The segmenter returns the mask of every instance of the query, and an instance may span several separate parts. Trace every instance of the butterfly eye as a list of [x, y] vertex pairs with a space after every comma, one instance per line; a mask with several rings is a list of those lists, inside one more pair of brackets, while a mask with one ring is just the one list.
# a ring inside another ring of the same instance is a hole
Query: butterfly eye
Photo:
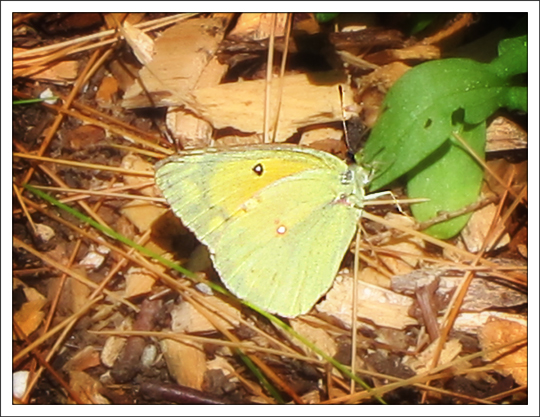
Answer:
[[258, 176], [260, 176], [262, 175], [264, 171], [263, 167], [261, 163], [257, 163], [252, 169], [254, 173]]

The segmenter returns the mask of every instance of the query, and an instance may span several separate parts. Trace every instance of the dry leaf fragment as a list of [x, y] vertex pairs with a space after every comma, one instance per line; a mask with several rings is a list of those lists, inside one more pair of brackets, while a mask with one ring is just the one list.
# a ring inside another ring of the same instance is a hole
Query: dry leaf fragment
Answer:
[[207, 367], [208, 371], [217, 370], [221, 371], [225, 377], [229, 378], [229, 381], [234, 382], [238, 382], [238, 378], [235, 376], [236, 372], [233, 366], [222, 356], [219, 356], [214, 359], [207, 362]]
[[86, 373], [81, 371], [72, 371], [69, 373], [70, 379], [70, 387], [77, 393], [84, 404], [107, 404], [111, 403], [100, 393], [103, 391], [103, 387], [101, 383]]
[[112, 368], [120, 353], [124, 349], [127, 339], [123, 337], [112, 336], [106, 339], [101, 355], [101, 361], [106, 367]]
[[[196, 148], [203, 148], [211, 145], [213, 129], [212, 125], [207, 121], [181, 107], [170, 107], [167, 112], [166, 122], [168, 127], [183, 149]], [[202, 70], [200, 75], [193, 89], [212, 87], [218, 85], [228, 69], [228, 65], [220, 63], [215, 55]]]
[[154, 54], [154, 42], [152, 38], [141, 30], [135, 27], [127, 21], [125, 21], [122, 28], [122, 32], [126, 40], [132, 49], [139, 62], [144, 65], [148, 65], [152, 61]]
[[[135, 225], [140, 233], [145, 232], [151, 228], [152, 224], [169, 210], [168, 208], [160, 207], [149, 201], [145, 200], [141, 200], [133, 199], [124, 204], [120, 211], [133, 225]], [[123, 158], [121, 166], [127, 170], [149, 172], [154, 172], [154, 168], [152, 164], [143, 160], [138, 155], [128, 154]], [[124, 180], [126, 184], [137, 188], [140, 193], [146, 196], [155, 197], [161, 196], [155, 185], [149, 185], [145, 187], [137, 187], [141, 184], [148, 183], [148, 179], [137, 176], [129, 175], [124, 175]]]
[[158, 350], [156, 345], [153, 344], [149, 344], [144, 347], [141, 357], [140, 361], [142, 366], [148, 368], [152, 366], [155, 362], [158, 355]]
[[[479, 333], [479, 339], [483, 350], [490, 349], [513, 342], [519, 342], [527, 337], [527, 327], [526, 323], [517, 321], [490, 317]], [[486, 353], [484, 356], [486, 360], [495, 362], [502, 367], [494, 369], [505, 376], [511, 375], [517, 383], [522, 386], [526, 386], [528, 382], [527, 373], [527, 360], [528, 348], [526, 342], [520, 344], [520, 346], [516, 351], [516, 346], [512, 346], [492, 352]]]
[[524, 161], [517, 163], [512, 163], [503, 158], [486, 161], [488, 168], [503, 181], [503, 185], [489, 173], [491, 172], [486, 172], [485, 182], [482, 189], [482, 193], [494, 193], [498, 195], [503, 195], [506, 190], [506, 185], [512, 177], [512, 185], [516, 193], [522, 190], [520, 189], [528, 184], [528, 161]]
[[100, 365], [100, 361], [99, 354], [98, 350], [93, 346], [86, 346], [78, 352], [72, 357], [66, 363], [63, 368], [67, 371], [83, 371], [90, 368]]
[[62, 135], [63, 145], [72, 150], [79, 151], [88, 149], [104, 141], [106, 137], [106, 131], [102, 127], [86, 124], [71, 130], [62, 130]]
[[88, 270], [95, 270], [100, 268], [105, 260], [108, 253], [110, 253], [110, 249], [106, 246], [102, 245], [97, 246], [97, 247], [92, 244], [89, 250], [83, 259], [79, 263], [80, 266], [82, 266]]
[[305, 146], [314, 147], [321, 150], [321, 147], [316, 146], [317, 142], [327, 142], [342, 143], [341, 139], [343, 135], [343, 131], [340, 129], [332, 127], [325, 127], [321, 128], [313, 129], [303, 132], [299, 144]]
[[[23, 287], [24, 294], [27, 301], [13, 314], [13, 319], [18, 326], [26, 336], [28, 336], [37, 329], [42, 322], [45, 316], [45, 312], [41, 309], [47, 304], [47, 299], [34, 288], [28, 286], [18, 279], [14, 278], [13, 281], [13, 290], [20, 286]], [[16, 338], [15, 333], [12, 335]]]
[[[191, 99], [189, 95], [199, 79], [203, 70], [216, 53], [218, 46], [224, 35], [226, 24], [226, 19], [218, 18], [196, 18], [181, 22], [166, 30], [162, 34], [155, 42], [155, 53], [152, 61], [140, 71], [139, 75], [141, 82], [133, 84], [125, 93], [123, 103], [125, 107], [171, 106], [190, 105]], [[152, 95], [153, 103], [149, 102], [141, 87], [141, 83], [145, 86], [145, 90]]]
[[[402, 274], [410, 272], [416, 267], [419, 261], [419, 257], [423, 255], [423, 250], [415, 242], [407, 241], [401, 241], [401, 242], [389, 244], [380, 247], [390, 251], [394, 250], [398, 254], [397, 256], [385, 255], [380, 254], [379, 257], [383, 265], [391, 271], [392, 274]], [[404, 254], [411, 254], [409, 255]]]
[[178, 139], [183, 149], [198, 148], [204, 148], [210, 145], [212, 138], [213, 128], [209, 122], [188, 112], [181, 108], [170, 108], [167, 113], [166, 120], [167, 125], [174, 138]]
[[301, 396], [301, 397], [305, 404], [320, 404], [321, 400], [320, 390], [313, 390]]
[[525, 258], [529, 257], [528, 256], [528, 249], [527, 245], [522, 244], [518, 244], [517, 247], [518, 250], [521, 255]]
[[[90, 295], [90, 288], [85, 284], [74, 278], [69, 277], [67, 282], [68, 296], [69, 297], [68, 301], [70, 310], [74, 313], [79, 312], [88, 302]], [[86, 271], [80, 268], [71, 268], [78, 270], [76, 271], [84, 277], [87, 278]]]
[[143, 233], [150, 229], [152, 225], [155, 221], [166, 213], [170, 209], [156, 206], [155, 204], [145, 200], [132, 200], [125, 204], [120, 211], [122, 215], [123, 215], [138, 229], [139, 233]]
[[46, 303], [46, 299], [41, 300], [29, 301], [23, 304], [23, 306], [14, 314], [13, 318], [14, 320], [25, 335], [28, 336], [39, 327], [43, 320], [45, 313], [42, 309]]

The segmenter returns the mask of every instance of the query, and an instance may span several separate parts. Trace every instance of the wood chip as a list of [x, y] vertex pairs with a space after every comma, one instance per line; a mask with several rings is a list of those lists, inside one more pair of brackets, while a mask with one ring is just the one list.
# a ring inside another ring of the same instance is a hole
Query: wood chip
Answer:
[[[371, 322], [377, 325], [397, 329], [403, 329], [408, 326], [419, 324], [416, 320], [409, 316], [408, 312], [413, 303], [413, 299], [386, 289], [358, 281], [358, 318], [364, 321]], [[327, 314], [339, 319], [348, 327], [351, 328], [353, 283], [352, 278], [346, 276], [338, 275], [331, 290], [326, 295], [325, 300], [319, 303], [316, 308], [319, 312]]]
[[35, 223], [35, 227], [37, 235], [38, 238], [45, 243], [50, 241], [55, 235], [55, 233], [54, 229], [47, 225], [40, 223]]
[[[491, 316], [479, 333], [479, 337], [482, 349], [490, 349], [513, 342], [517, 342], [527, 337], [527, 324], [522, 320], [518, 321], [498, 318]], [[523, 346], [516, 350], [514, 346], [487, 353], [483, 356], [490, 361], [494, 361], [503, 368], [495, 368], [496, 371], [506, 376], [511, 375], [519, 386], [526, 386], [528, 382], [527, 373], [527, 360], [528, 348], [525, 340]]]
[[172, 107], [167, 111], [166, 122], [168, 127], [172, 134], [179, 142], [183, 149], [200, 148], [204, 148], [210, 146], [212, 138], [213, 128], [209, 122], [178, 107]]
[[77, 393], [84, 404], [110, 404], [109, 400], [100, 394], [104, 389], [100, 382], [85, 372], [79, 371], [71, 371], [69, 374], [69, 384], [72, 390]]
[[104, 108], [108, 109], [112, 108], [114, 104], [113, 100], [116, 96], [119, 90], [119, 83], [116, 77], [114, 77], [111, 75], [107, 75], [102, 80], [96, 93], [96, 100], [99, 105]]
[[[171, 326], [173, 332], [182, 333], [190, 333], [215, 331], [216, 327], [212, 324], [195, 308], [189, 302], [183, 302], [176, 306], [175, 306], [171, 312], [172, 321]], [[240, 317], [240, 312], [229, 304], [216, 297], [210, 296], [205, 296], [209, 301], [213, 307], [225, 311], [233, 317]], [[220, 325], [227, 329], [231, 329], [235, 326], [239, 325], [238, 321], [232, 324], [228, 321], [215, 315], [214, 318]]]
[[[166, 30], [162, 34], [155, 42], [155, 52], [152, 61], [139, 72], [141, 83], [135, 83], [125, 92], [123, 104], [126, 108], [173, 105], [174, 106], [189, 104], [189, 93], [195, 86], [204, 68], [215, 54], [225, 31], [226, 20], [221, 18], [196, 18], [181, 22]], [[152, 95], [153, 103], [150, 103], [140, 84], [145, 85], [145, 90]]]
[[514, 321], [526, 326], [528, 320], [522, 316], [505, 312], [493, 311], [482, 311], [484, 312], [465, 313], [461, 313], [458, 315], [454, 324], [454, 330], [477, 335], [486, 324], [489, 320], [496, 319]]
[[378, 65], [384, 65], [395, 61], [416, 60], [423, 60], [423, 61], [439, 59], [441, 56], [440, 47], [433, 45], [426, 45], [418, 44], [400, 49], [388, 49], [378, 52], [370, 54], [365, 57], [365, 60]]
[[47, 302], [47, 299], [41, 295], [38, 291], [29, 287], [24, 288], [25, 296], [29, 301], [25, 302], [18, 311], [13, 314], [13, 319], [25, 335], [28, 336], [38, 328], [42, 322], [45, 316], [45, 312], [42, 310]]
[[269, 37], [272, 30], [271, 22], [273, 17], [272, 15], [276, 16], [276, 26], [274, 36], [285, 36], [285, 26], [287, 15], [286, 13], [242, 13], [239, 18], [234, 28], [228, 35], [230, 38], [239, 39], [247, 39], [256, 40], [265, 39]]
[[[154, 165], [138, 155], [132, 154], [127, 154], [122, 160], [121, 167], [127, 171], [138, 171], [152, 173], [154, 172]], [[137, 187], [141, 184], [148, 183], [148, 178], [144, 178], [139, 176], [124, 174], [123, 178], [126, 185]], [[155, 186], [151, 185], [143, 188], [137, 188], [140, 193], [146, 196], [154, 197], [158, 197], [162, 195]]]
[[[285, 141], [302, 127], [338, 121], [342, 121], [342, 106], [338, 86], [343, 85], [343, 106], [350, 106], [353, 102], [351, 89], [345, 85], [346, 77], [342, 72], [327, 72], [312, 74], [296, 74], [283, 77], [282, 81], [276, 78], [272, 82], [274, 95], [279, 82], [283, 82], [283, 89], [279, 123], [276, 138], [277, 142]], [[263, 134], [264, 102], [266, 80], [256, 80], [223, 84], [210, 88], [200, 89], [193, 92], [196, 110], [217, 129], [232, 127], [245, 133], [254, 132]], [[277, 108], [277, 100], [274, 96], [269, 114], [275, 115]]]
[[474, 212], [464, 228], [461, 232], [461, 236], [469, 252], [476, 253], [483, 247], [487, 235], [490, 231], [493, 222], [496, 221], [497, 225], [491, 236], [497, 240], [492, 239], [487, 243], [486, 250], [489, 251], [501, 248], [508, 244], [510, 240], [508, 233], [504, 233], [505, 226], [501, 223], [499, 219], [495, 220], [497, 213], [497, 206], [494, 204], [490, 204]]
[[[106, 340], [101, 353], [100, 358], [102, 363], [108, 368], [112, 368], [115, 362], [124, 348], [126, 344], [127, 340], [125, 337], [111, 336]], [[128, 328], [122, 328], [119, 330], [128, 330]]]
[[169, 371], [177, 383], [181, 385], [196, 389], [201, 390], [205, 372], [207, 371], [206, 362], [206, 355], [200, 346], [194, 344], [190, 345], [173, 340], [167, 339], [162, 339], [160, 343]]
[[[131, 267], [125, 274], [126, 284], [125, 294], [124, 297], [129, 299], [129, 298], [137, 296], [144, 294], [150, 293], [156, 280], [155, 276], [146, 269], [142, 268]], [[163, 267], [158, 269], [164, 269]]]
[[528, 146], [528, 135], [526, 131], [517, 124], [510, 120], [500, 115], [491, 122], [487, 129], [487, 136], [486, 151], [489, 152], [518, 149], [526, 149]]
[[[406, 356], [402, 363], [410, 368], [418, 374], [426, 372], [431, 368], [434, 353], [438, 346], [438, 339], [432, 343], [423, 351], [413, 356]], [[459, 340], [455, 339], [450, 339], [445, 344], [441, 353], [438, 366], [446, 364], [454, 360], [458, 356], [462, 349], [462, 346]]]
[[83, 371], [90, 368], [100, 365], [100, 355], [98, 350], [93, 346], [86, 346], [80, 350], [64, 365], [63, 369], [67, 371]]
[[[290, 319], [290, 324], [293, 329], [315, 345], [330, 357], [334, 357], [337, 352], [337, 345], [334, 338], [323, 329], [321, 328], [308, 325], [302, 318]], [[291, 338], [291, 342], [307, 353], [308, 350], [305, 345], [294, 338]]]
[[[51, 63], [47, 65], [35, 65], [31, 64], [25, 65], [24, 60], [19, 60], [17, 64], [19, 68], [13, 68], [13, 78], [20, 77], [28, 77], [37, 81], [50, 82], [61, 85], [71, 84], [77, 77], [79, 66], [79, 62], [75, 60], [62, 61]], [[27, 51], [24, 49], [14, 48], [12, 53], [22, 53]]]
[[141, 64], [148, 65], [153, 59], [155, 51], [153, 39], [148, 34], [137, 28], [127, 21], [124, 21], [122, 28], [122, 32], [127, 42], [133, 50], [134, 54]]

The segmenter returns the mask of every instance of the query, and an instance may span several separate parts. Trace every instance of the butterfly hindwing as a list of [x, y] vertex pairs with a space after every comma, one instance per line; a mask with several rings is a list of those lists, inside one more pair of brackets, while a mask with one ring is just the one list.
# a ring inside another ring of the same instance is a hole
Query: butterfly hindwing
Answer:
[[[219, 230], [213, 243], [215, 267], [227, 287], [237, 296], [250, 301], [266, 310], [290, 317], [306, 313], [330, 287], [353, 235], [360, 213], [358, 209], [336, 202], [335, 187], [327, 187], [328, 171], [309, 171], [279, 181], [261, 191], [251, 209], [231, 219]], [[286, 198], [287, 194], [295, 198]]]

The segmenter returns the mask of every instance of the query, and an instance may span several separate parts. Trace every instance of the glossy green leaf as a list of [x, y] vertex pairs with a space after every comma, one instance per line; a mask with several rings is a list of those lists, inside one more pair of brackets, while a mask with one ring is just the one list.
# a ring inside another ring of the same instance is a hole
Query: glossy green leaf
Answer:
[[364, 163], [371, 164], [377, 172], [369, 190], [379, 189], [405, 174], [414, 168], [443, 144], [452, 134], [455, 129], [452, 119], [454, 112], [460, 109], [464, 109], [464, 123], [475, 124], [482, 122], [499, 107], [499, 100], [505, 93], [507, 82], [489, 70], [488, 65], [465, 59], [448, 59], [425, 63], [410, 70], [390, 89], [383, 106], [384, 111], [375, 127], [364, 149]]
[[[361, 155], [356, 156], [365, 165], [370, 165], [375, 172], [369, 191], [377, 190], [404, 176], [407, 180], [410, 197], [430, 198], [432, 202], [419, 205], [412, 210], [418, 220], [423, 221], [435, 216], [441, 211], [449, 212], [457, 210], [475, 201], [482, 181], [481, 168], [472, 156], [455, 143], [452, 132], [461, 132], [466, 141], [482, 157], [485, 144], [485, 121], [497, 108], [504, 107], [523, 111], [527, 111], [527, 88], [519, 84], [519, 74], [527, 71], [527, 37], [502, 40], [499, 46], [499, 57], [488, 64], [481, 63], [468, 59], [448, 59], [424, 63], [412, 69], [396, 82], [383, 102], [383, 111]], [[467, 220], [466, 215], [442, 225], [430, 228], [428, 232], [440, 237], [450, 237], [458, 233]]]
[[[483, 168], [455, 138], [445, 141], [441, 147], [431, 154], [422, 165], [422, 169], [414, 170], [408, 175], [407, 190], [409, 198], [417, 198], [429, 196], [430, 201], [412, 205], [411, 209], [413, 214], [418, 221], [426, 221], [444, 212], [450, 212], [458, 210], [476, 201], [480, 190], [483, 177]], [[466, 214], [430, 227], [424, 232], [441, 239], [451, 238], [465, 226], [471, 214]], [[460, 125], [458, 134], [472, 147], [479, 156], [483, 158], [486, 129], [484, 122], [469, 128]]]
[[340, 13], [315, 13], [315, 17], [318, 22], [325, 23], [330, 21], [336, 18], [339, 14]]

